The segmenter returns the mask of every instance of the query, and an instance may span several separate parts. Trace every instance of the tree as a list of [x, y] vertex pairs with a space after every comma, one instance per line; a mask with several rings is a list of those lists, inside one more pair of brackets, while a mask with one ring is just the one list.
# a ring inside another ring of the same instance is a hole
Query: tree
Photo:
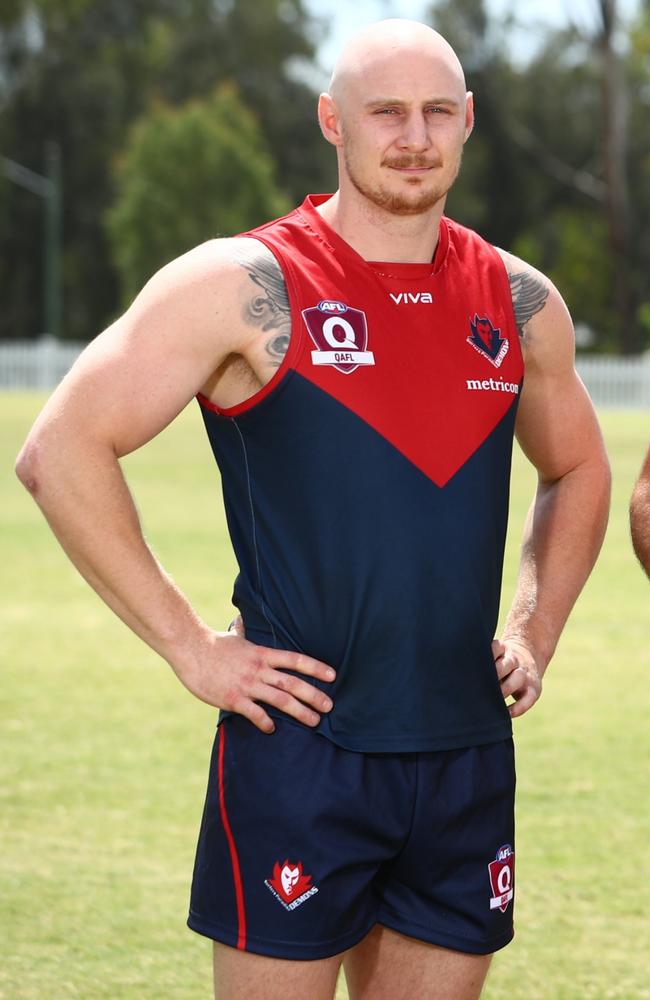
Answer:
[[628, 130], [629, 104], [626, 78], [617, 40], [619, 17], [616, 0], [598, 0], [600, 23], [593, 43], [600, 56], [604, 115], [604, 173], [607, 193], [606, 202], [609, 245], [613, 260], [615, 276], [615, 295], [619, 325], [619, 343], [623, 353], [635, 353], [638, 348], [639, 337], [635, 322], [635, 313], [630, 272], [631, 260], [628, 170]]
[[[115, 316], [119, 299], [118, 279], [103, 221], [115, 195], [113, 161], [127, 141], [129, 128], [157, 100], [180, 105], [193, 98], [204, 100], [218, 84], [231, 80], [256, 115], [278, 166], [279, 183], [295, 199], [303, 195], [309, 175], [318, 190], [334, 158], [324, 158], [314, 114], [315, 97], [294, 75], [294, 61], [314, 58], [309, 19], [300, 0], [138, 0], [5, 0], [0, 7], [0, 143], [4, 155], [43, 174], [45, 140], [56, 139], [62, 150], [64, 205], [64, 337], [87, 340]], [[0, 215], [0, 338], [34, 336], [42, 333], [40, 290], [42, 286], [42, 207], [28, 191], [5, 190]]]
[[155, 269], [193, 246], [215, 235], [232, 235], [288, 211], [291, 203], [279, 191], [273, 178], [273, 163], [258, 125], [240, 99], [233, 85], [221, 85], [207, 101], [191, 101], [177, 108], [160, 104], [132, 128], [130, 139], [118, 167], [118, 195], [107, 216], [108, 230], [126, 301], [132, 297]]
[[430, 16], [433, 26], [448, 39], [458, 54], [465, 69], [468, 88], [474, 93], [476, 117], [475, 130], [465, 150], [463, 168], [449, 199], [449, 212], [462, 222], [481, 231], [491, 241], [505, 247], [510, 247], [528, 218], [530, 211], [528, 172], [522, 173], [521, 157], [510, 130], [511, 108], [519, 82], [517, 70], [510, 63], [503, 44], [504, 31], [488, 14], [485, 0], [442, 0], [432, 5]]
[[[498, 244], [521, 254], [556, 280], [577, 322], [588, 325], [594, 331], [596, 348], [632, 353], [650, 342], [648, 276], [650, 269], [650, 240], [645, 223], [649, 206], [650, 138], [647, 127], [647, 89], [650, 82], [650, 4], [645, 0], [643, 14], [624, 32], [618, 19], [615, 0], [592, 0], [592, 23], [569, 23], [559, 30], [536, 26], [537, 48], [524, 60], [512, 61], [522, 24], [512, 17], [499, 24], [488, 16], [484, 0], [442, 0], [431, 7], [432, 22], [455, 45], [466, 68], [469, 88], [476, 92], [477, 128], [467, 149], [465, 167], [449, 201], [450, 211]], [[627, 207], [632, 200], [637, 210], [631, 215]]]

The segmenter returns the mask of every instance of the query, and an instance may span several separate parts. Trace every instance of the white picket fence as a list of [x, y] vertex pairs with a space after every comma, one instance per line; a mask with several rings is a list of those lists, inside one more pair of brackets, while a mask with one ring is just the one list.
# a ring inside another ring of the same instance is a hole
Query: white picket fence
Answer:
[[84, 344], [73, 342], [59, 342], [51, 337], [45, 337], [38, 341], [12, 341], [0, 342], [0, 389], [50, 389], [57, 385], [73, 364], [83, 348]]
[[600, 408], [625, 409], [650, 409], [650, 351], [640, 357], [624, 358], [605, 356], [578, 356], [576, 367], [595, 405]]
[[[622, 358], [599, 356], [583, 356], [578, 358], [577, 368], [593, 400], [598, 407], [607, 408], [650, 409], [650, 351], [643, 356], [632, 358]], [[74, 362], [84, 345], [76, 343], [58, 342], [51, 338], [44, 338], [39, 341], [21, 341], [0, 343], [0, 389], [50, 389], [58, 383]]]

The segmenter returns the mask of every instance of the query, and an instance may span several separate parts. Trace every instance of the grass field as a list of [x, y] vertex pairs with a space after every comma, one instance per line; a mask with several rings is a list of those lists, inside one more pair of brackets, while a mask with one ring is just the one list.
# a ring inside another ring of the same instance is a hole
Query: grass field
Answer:
[[[0, 996], [5, 1000], [121, 999], [197, 1000], [210, 997], [210, 945], [184, 928], [189, 883], [216, 713], [187, 694], [163, 664], [110, 615], [66, 562], [37, 510], [10, 472], [16, 451], [43, 399], [35, 395], [0, 395], [0, 479], [3, 598], [0, 610], [0, 844]], [[630, 551], [626, 504], [650, 434], [650, 414], [605, 413], [603, 423], [616, 477], [613, 510], [603, 556], [575, 611], [550, 672], [542, 702], [515, 726], [519, 753], [517, 937], [496, 959], [485, 995], [488, 1000], [634, 1000], [650, 999], [650, 589]], [[219, 486], [195, 407], [191, 407], [172, 428], [126, 464], [150, 542], [202, 615], [221, 628], [229, 619], [233, 562], [225, 534]], [[521, 456], [516, 458], [504, 605], [512, 592], [518, 538], [533, 479]]]

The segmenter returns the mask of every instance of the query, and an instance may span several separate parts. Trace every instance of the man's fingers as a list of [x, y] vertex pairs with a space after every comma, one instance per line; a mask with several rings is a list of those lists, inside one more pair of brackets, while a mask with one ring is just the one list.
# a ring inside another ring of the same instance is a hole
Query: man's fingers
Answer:
[[524, 643], [511, 641], [503, 642], [494, 638], [492, 642], [492, 652], [495, 663], [495, 668], [504, 699], [513, 698], [514, 700], [507, 708], [512, 719], [522, 715], [535, 704], [541, 694], [541, 682], [532, 653]]
[[307, 725], [313, 727], [320, 723], [320, 715], [314, 711], [310, 707], [287, 692], [270, 685], [265, 685], [263, 690], [259, 694], [255, 693], [254, 697]]
[[507, 707], [511, 718], [519, 717], [529, 710], [536, 703], [539, 694], [531, 688], [520, 698]]
[[528, 680], [526, 673], [522, 668], [517, 667], [504, 676], [501, 682], [501, 689], [504, 697], [507, 697], [526, 687]]
[[336, 673], [332, 667], [327, 664], [301, 653], [284, 650], [276, 650], [268, 648], [264, 651], [268, 654], [267, 661], [273, 668], [280, 667], [291, 670], [329, 682], [335, 679]]
[[312, 684], [279, 670], [268, 668], [262, 679], [268, 684], [282, 691], [288, 692], [296, 698], [320, 712], [329, 712], [333, 706], [331, 698]]
[[509, 652], [495, 660], [495, 666], [498, 678], [501, 682], [518, 669], [519, 665], [517, 659]]
[[504, 699], [511, 697], [515, 700], [507, 707], [511, 718], [519, 717], [529, 710], [539, 698], [540, 687], [524, 668], [518, 666], [506, 678], [501, 681], [501, 688]]
[[320, 718], [319, 714], [287, 692], [261, 682], [250, 685], [246, 693], [240, 692], [224, 706], [227, 710], [232, 711], [247, 718], [263, 732], [270, 733], [274, 731], [276, 725], [260, 703], [273, 707], [307, 725], [313, 727], [319, 723]]
[[505, 654], [506, 648], [504, 644], [500, 640], [494, 639], [491, 644], [492, 652], [495, 661], [496, 661]]
[[238, 713], [246, 717], [259, 729], [263, 732], [269, 734], [273, 733], [275, 729], [275, 724], [271, 718], [260, 705], [248, 699], [245, 704], [242, 704], [238, 710]]

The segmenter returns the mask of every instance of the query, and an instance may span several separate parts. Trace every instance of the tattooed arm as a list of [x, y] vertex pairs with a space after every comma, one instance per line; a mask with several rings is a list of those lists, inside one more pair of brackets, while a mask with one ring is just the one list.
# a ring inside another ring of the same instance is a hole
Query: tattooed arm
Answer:
[[125, 314], [88, 346], [39, 416], [18, 459], [17, 472], [42, 509], [58, 539], [79, 570], [115, 613], [172, 666], [182, 683], [201, 700], [242, 713], [264, 731], [271, 732], [274, 724], [258, 702], [271, 703], [311, 726], [332, 706], [328, 698], [310, 683], [285, 673], [285, 669], [331, 681], [332, 673], [324, 663], [294, 653], [254, 646], [237, 633], [216, 633], [204, 623], [159, 564], [144, 540], [135, 506], [119, 466], [119, 458], [148, 442], [183, 409], [201, 387], [217, 394], [244, 392], [244, 383], [228, 359], [239, 359], [261, 384], [270, 377], [289, 336], [288, 312], [278, 269], [274, 274], [270, 254], [251, 240], [247, 260], [242, 262], [240, 241], [224, 240], [206, 243], [168, 265], [151, 279]]
[[291, 333], [291, 321], [288, 297], [285, 281], [280, 267], [274, 255], [264, 246], [257, 241], [248, 239], [239, 241], [234, 250], [234, 259], [247, 271], [252, 285], [249, 298], [245, 296], [242, 313], [243, 319], [250, 327], [272, 335], [264, 339], [264, 349], [268, 357], [268, 362], [275, 368], [279, 367], [288, 349]]
[[513, 717], [523, 714], [535, 703], [541, 691], [541, 680], [569, 614], [593, 566], [603, 540], [608, 515], [610, 482], [608, 462], [594, 409], [575, 370], [573, 328], [566, 306], [554, 286], [542, 274], [510, 254], [501, 252], [508, 271], [525, 364], [524, 383], [517, 419], [517, 434], [520, 445], [538, 471], [538, 486], [525, 526], [518, 585], [501, 640], [494, 643], [495, 658], [504, 696], [515, 698], [510, 710]]
[[518, 333], [522, 341], [529, 332], [528, 325], [531, 319], [545, 307], [549, 294], [549, 286], [542, 276], [527, 270], [513, 271], [514, 264], [511, 257], [508, 273]]

